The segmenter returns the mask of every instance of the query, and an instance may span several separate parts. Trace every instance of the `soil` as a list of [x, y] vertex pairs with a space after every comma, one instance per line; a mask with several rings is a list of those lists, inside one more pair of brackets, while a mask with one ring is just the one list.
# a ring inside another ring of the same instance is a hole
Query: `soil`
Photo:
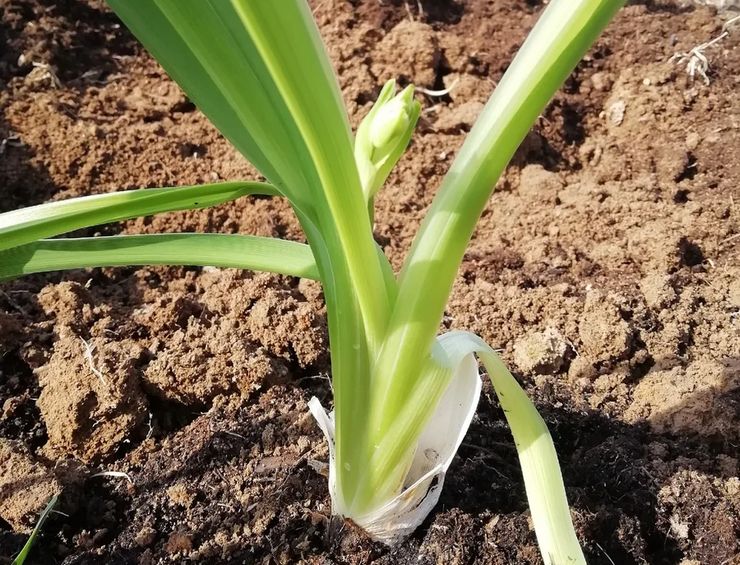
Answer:
[[[554, 435], [580, 540], [591, 564], [740, 564], [740, 132], [740, 25], [708, 49], [708, 83], [669, 58], [718, 36], [732, 12], [718, 13], [714, 7], [655, 0], [631, 3], [619, 15], [548, 106], [498, 185], [470, 245], [443, 326], [474, 331], [498, 349], [539, 406]], [[50, 495], [62, 489], [61, 501], [34, 550], [33, 563], [310, 563], [461, 564], [540, 563], [513, 444], [488, 383], [476, 417], [448, 476], [439, 505], [421, 528], [400, 546], [390, 550], [331, 518], [326, 479], [321, 473], [328, 449], [305, 404], [313, 395], [330, 402], [325, 314], [319, 285], [286, 277], [215, 269], [156, 267], [83, 270], [34, 276], [0, 285], [0, 563], [15, 555]], [[227, 144], [100, 1], [1, 0], [0, 5], [0, 211], [74, 196], [139, 187], [193, 184], [221, 179], [256, 178], [256, 171]], [[377, 199], [377, 237], [397, 268], [443, 176], [478, 112], [542, 9], [541, 1], [424, 0], [420, 2], [315, 0], [312, 6], [341, 83], [353, 124], [361, 119], [388, 77], [450, 92], [442, 97], [420, 96], [425, 110], [411, 146]], [[89, 234], [201, 231], [260, 234], [302, 240], [300, 229], [288, 205], [279, 199], [249, 198], [208, 210], [174, 213], [84, 231]]]

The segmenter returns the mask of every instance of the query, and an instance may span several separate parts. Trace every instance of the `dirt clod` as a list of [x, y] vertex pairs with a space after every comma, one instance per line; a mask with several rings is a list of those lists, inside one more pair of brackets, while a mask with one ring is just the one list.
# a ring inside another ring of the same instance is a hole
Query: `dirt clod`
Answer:
[[553, 328], [548, 328], [543, 332], [538, 332], [525, 337], [514, 344], [514, 355], [515, 361], [520, 370], [526, 373], [537, 373], [541, 374], [556, 373], [562, 369], [565, 362], [569, 346], [562, 334]]
[[143, 348], [98, 338], [86, 340], [65, 329], [63, 334], [55, 344], [49, 361], [37, 370], [42, 391], [38, 401], [38, 406], [47, 426], [49, 440], [47, 447], [48, 453], [72, 453], [87, 463], [107, 458], [125, 443], [133, 440], [147, 413], [147, 404], [140, 387], [140, 367], [144, 353]]
[[627, 421], [647, 420], [656, 431], [669, 431], [673, 433], [698, 433], [729, 438], [740, 438], [739, 429], [725, 417], [735, 410], [737, 403], [733, 396], [740, 388], [740, 363], [736, 361], [725, 363], [704, 360], [695, 362], [685, 367], [676, 367], [670, 370], [654, 371], [641, 380], [634, 390], [632, 403], [625, 413]]
[[[416, 21], [402, 20], [382, 38], [373, 54], [372, 72], [382, 82], [392, 78], [400, 79], [404, 83], [412, 83], [422, 87], [433, 88], [436, 78], [437, 67], [439, 63], [440, 53], [435, 32], [432, 27], [427, 24]], [[407, 48], [410, 44], [414, 46], [412, 51]]]
[[40, 514], [49, 502], [53, 496], [61, 493], [62, 487], [56, 479], [52, 471], [41, 464], [32, 457], [22, 445], [0, 438], [0, 517], [8, 523], [15, 531], [26, 532], [33, 528]]
[[193, 545], [191, 536], [185, 533], [180, 532], [176, 532], [171, 534], [165, 546], [166, 551], [171, 554], [175, 554], [188, 552], [192, 550]]
[[632, 342], [632, 332], [628, 323], [622, 318], [618, 306], [612, 298], [599, 291], [592, 291], [587, 296], [579, 326], [579, 333], [583, 347], [583, 352], [595, 361], [613, 361], [621, 359], [629, 353]]

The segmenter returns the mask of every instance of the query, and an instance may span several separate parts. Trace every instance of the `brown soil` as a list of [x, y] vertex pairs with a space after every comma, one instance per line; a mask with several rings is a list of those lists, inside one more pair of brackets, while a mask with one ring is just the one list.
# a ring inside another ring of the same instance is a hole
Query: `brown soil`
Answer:
[[[726, 16], [707, 8], [656, 0], [635, 3], [624, 9], [544, 113], [491, 198], [464, 262], [443, 324], [478, 333], [501, 351], [540, 407], [554, 434], [579, 534], [591, 564], [740, 564], [740, 170], [739, 27], [709, 50], [711, 84], [692, 79], [669, 56], [716, 37]], [[305, 405], [312, 394], [329, 401], [327, 339], [321, 291], [316, 284], [283, 277], [213, 269], [129, 268], [91, 270], [29, 277], [0, 287], [0, 563], [21, 549], [28, 528], [53, 492], [62, 488], [61, 512], [50, 519], [34, 553], [34, 563], [98, 563], [540, 563], [513, 446], [489, 386], [446, 484], [439, 506], [413, 537], [393, 551], [369, 542], [351, 528], [330, 519], [326, 480], [317, 470], [327, 458], [326, 446]], [[256, 173], [214, 130], [98, 0], [3, 0], [0, 4], [0, 140], [0, 210], [97, 192], [251, 177]], [[355, 124], [364, 115], [385, 80], [392, 77], [437, 89], [456, 84], [446, 97], [425, 99], [419, 132], [377, 202], [377, 236], [397, 267], [442, 177], [475, 117], [541, 9], [541, 1], [314, 1], [313, 5]], [[252, 197], [210, 210], [176, 213], [99, 228], [86, 233], [182, 231], [240, 232], [300, 239], [302, 234], [286, 202]], [[97, 476], [100, 471], [123, 471], [130, 477]]]

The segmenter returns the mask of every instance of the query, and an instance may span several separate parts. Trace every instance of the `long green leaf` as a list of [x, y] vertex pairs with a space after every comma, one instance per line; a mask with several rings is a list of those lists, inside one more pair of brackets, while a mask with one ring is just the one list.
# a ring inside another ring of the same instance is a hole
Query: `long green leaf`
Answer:
[[[338, 86], [308, 6], [305, 0], [276, 2], [232, 1], [244, 27], [253, 38], [255, 45], [303, 138], [320, 183], [326, 206], [317, 209], [318, 222], [324, 234], [329, 224], [336, 233], [336, 241], [329, 240], [331, 256], [342, 257], [347, 266], [356, 297], [359, 303], [368, 338], [374, 351], [384, 335], [390, 308], [389, 298], [385, 292], [382, 261], [387, 262], [384, 256], [377, 254], [371, 226], [354, 156], [352, 138]], [[213, 2], [220, 8], [227, 2]]]
[[370, 367], [385, 334], [391, 304], [385, 273], [391, 269], [384, 255], [378, 254], [354, 156], [350, 132], [338, 87], [306, 0], [285, 0], [274, 2], [232, 1], [255, 45], [305, 143], [321, 186], [316, 212], [316, 221], [328, 251], [329, 265], [321, 274], [324, 281], [333, 280], [336, 286], [326, 296], [332, 295], [335, 301], [328, 306], [335, 405], [338, 484], [346, 499], [350, 501], [363, 486], [359, 481], [361, 469], [365, 465], [369, 423]]
[[300, 203], [304, 213], [311, 215], [312, 203], [305, 192], [314, 186], [307, 151], [283, 101], [258, 56], [250, 34], [238, 27], [240, 19], [232, 2], [225, 0], [109, 0], [109, 4], [170, 75], [225, 136], [282, 192], [292, 200]]
[[457, 272], [476, 224], [498, 178], [524, 137], [548, 102], [623, 3], [623, 0], [553, 0], [540, 18], [489, 100], [447, 174], [415, 239], [400, 276], [398, 298], [389, 324], [388, 335], [374, 372], [377, 384], [373, 403], [381, 413], [373, 430], [380, 438], [393, 424], [393, 419], [406, 401], [420, 374], [418, 359], [426, 357], [429, 353]]
[[[309, 237], [309, 244], [329, 246], [333, 270], [346, 270], [350, 279], [342, 283], [359, 303], [369, 337], [376, 345], [382, 339], [390, 308], [383, 277], [385, 256], [377, 254], [353, 153], [352, 135], [338, 86], [306, 0], [255, 1], [249, 0], [109, 0], [109, 4], [213, 123], [294, 204], [300, 218], [305, 218], [317, 226], [322, 240]], [[340, 272], [322, 275], [323, 280], [344, 278]]]
[[180, 234], [130, 235], [102, 237], [42, 240], [0, 252], [0, 280], [27, 274], [77, 268], [140, 265], [167, 265], [210, 266], [270, 272], [318, 280], [318, 273], [310, 248], [304, 244], [279, 239], [242, 235], [204, 234], [184, 233]]
[[103, 194], [52, 202], [0, 214], [0, 250], [6, 249], [32, 242], [41, 238], [50, 237], [86, 227], [164, 212], [204, 208], [217, 205], [247, 195], [276, 195], [276, 191], [270, 184], [255, 182], [226, 182], [215, 184], [170, 188], [143, 189]]
[[441, 336], [440, 341], [453, 363], [474, 352], [484, 364], [512, 434], [518, 454], [533, 524], [545, 565], [585, 565], [585, 559], [574, 530], [557, 453], [547, 426], [534, 405], [525, 392], [492, 348], [479, 337], [469, 333], [456, 331]]
[[16, 558], [12, 561], [11, 565], [23, 565], [28, 557], [39, 534], [41, 529], [56, 505], [59, 497], [59, 495], [54, 495], [49, 502], [40, 516], [29, 538], [24, 545], [21, 551]]
[[109, 4], [216, 127], [291, 201], [313, 251], [324, 289], [328, 312], [337, 423], [337, 457], [341, 463], [341, 487], [350, 497], [364, 459], [370, 378], [370, 359], [375, 357], [386, 330], [395, 284], [386, 257], [377, 251], [353, 153], [351, 132], [339, 89], [306, 0], [109, 0]]

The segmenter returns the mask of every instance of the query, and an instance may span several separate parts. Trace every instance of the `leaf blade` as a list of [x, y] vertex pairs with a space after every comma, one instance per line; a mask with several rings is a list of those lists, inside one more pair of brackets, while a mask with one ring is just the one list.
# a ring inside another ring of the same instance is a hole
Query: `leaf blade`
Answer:
[[318, 280], [318, 273], [312, 253], [307, 245], [280, 239], [242, 235], [179, 233], [175, 234], [137, 235], [41, 240], [0, 252], [0, 280], [28, 274], [60, 270], [95, 267], [158, 265], [209, 266], [227, 268], [237, 268], [269, 272]]
[[28, 557], [43, 526], [56, 505], [58, 501], [59, 495], [57, 494], [52, 497], [40, 516], [31, 534], [21, 550], [21, 551], [12, 562], [11, 565], [23, 565]]
[[[319, 228], [321, 242], [309, 235], [310, 245], [327, 245], [334, 263], [345, 262], [350, 279], [339, 286], [357, 289], [354, 299], [359, 301], [368, 339], [377, 345], [385, 329], [390, 303], [383, 274], [385, 257], [377, 254], [353, 153], [351, 131], [338, 85], [306, 0], [284, 0], [277, 2], [241, 0], [108, 0], [112, 7], [200, 108], [243, 154], [290, 200], [301, 218], [307, 218]], [[241, 126], [237, 129], [222, 112], [225, 103]], [[337, 275], [344, 267], [335, 267], [336, 273], [324, 273], [324, 280]], [[168, 31], [165, 35], [158, 32], [159, 24]]]
[[204, 208], [220, 204], [247, 195], [274, 195], [278, 192], [267, 183], [251, 182], [227, 182], [207, 185], [169, 188], [142, 189], [103, 194], [52, 202], [0, 214], [0, 251], [46, 237], [50, 237], [78, 229], [157, 213]]

